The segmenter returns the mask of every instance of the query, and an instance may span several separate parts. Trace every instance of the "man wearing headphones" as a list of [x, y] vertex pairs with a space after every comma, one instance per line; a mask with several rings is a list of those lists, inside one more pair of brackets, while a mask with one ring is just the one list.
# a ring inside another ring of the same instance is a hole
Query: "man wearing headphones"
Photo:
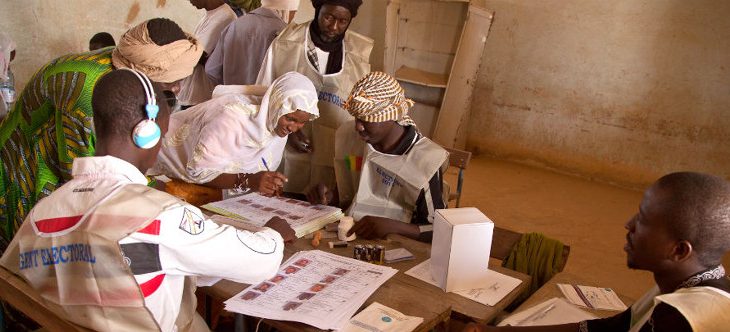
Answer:
[[75, 158], [73, 166], [72, 179], [37, 204], [29, 214], [1, 259], [0, 263], [24, 279], [46, 299], [51, 310], [86, 328], [103, 331], [136, 331], [143, 330], [182, 331], [208, 331], [207, 326], [195, 312], [194, 276], [209, 276], [229, 279], [244, 283], [254, 283], [274, 276], [282, 259], [284, 241], [294, 240], [294, 232], [283, 219], [274, 218], [260, 231], [255, 233], [219, 225], [203, 217], [200, 210], [170, 195], [146, 186], [147, 181], [143, 173], [154, 164], [160, 147], [160, 139], [167, 131], [170, 107], [162, 96], [159, 84], [152, 84], [144, 74], [131, 70], [116, 70], [99, 79], [93, 93], [92, 102], [97, 139], [96, 156]]

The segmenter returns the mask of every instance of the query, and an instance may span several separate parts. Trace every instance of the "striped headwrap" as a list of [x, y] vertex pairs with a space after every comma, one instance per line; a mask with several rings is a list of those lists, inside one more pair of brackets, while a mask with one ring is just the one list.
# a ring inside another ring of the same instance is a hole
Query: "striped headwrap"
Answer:
[[414, 105], [413, 101], [405, 97], [404, 91], [395, 78], [383, 72], [371, 72], [356, 83], [353, 88], [347, 101], [345, 102], [344, 107], [351, 115], [360, 120], [367, 122], [376, 122], [395, 121], [399, 124], [404, 126], [415, 125], [413, 121], [407, 114], [410, 107]]

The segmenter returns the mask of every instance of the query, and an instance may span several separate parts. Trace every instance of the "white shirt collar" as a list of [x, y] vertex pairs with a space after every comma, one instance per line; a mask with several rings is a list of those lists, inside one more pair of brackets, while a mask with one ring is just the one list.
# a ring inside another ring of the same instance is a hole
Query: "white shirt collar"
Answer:
[[147, 178], [133, 165], [126, 161], [112, 156], [102, 156], [100, 157], [86, 157], [74, 158], [73, 165], [72, 174], [74, 178], [78, 177], [109, 176], [121, 176], [126, 178], [133, 183], [146, 185], [148, 182]]

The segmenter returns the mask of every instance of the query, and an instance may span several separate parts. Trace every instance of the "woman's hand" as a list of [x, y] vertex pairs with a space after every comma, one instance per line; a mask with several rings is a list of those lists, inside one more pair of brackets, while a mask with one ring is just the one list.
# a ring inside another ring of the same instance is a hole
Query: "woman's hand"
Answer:
[[300, 130], [289, 134], [287, 144], [291, 147], [296, 151], [302, 153], [309, 153], [313, 152], [313, 146], [309, 138]]
[[248, 187], [255, 191], [256, 191], [265, 196], [277, 196], [283, 193], [283, 184], [289, 180], [281, 173], [273, 171], [262, 171], [248, 176]]

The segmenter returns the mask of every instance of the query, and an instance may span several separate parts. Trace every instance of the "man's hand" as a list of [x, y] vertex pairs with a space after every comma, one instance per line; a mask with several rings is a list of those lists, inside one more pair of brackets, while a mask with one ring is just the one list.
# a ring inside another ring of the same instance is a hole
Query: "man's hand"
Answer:
[[313, 152], [313, 146], [309, 138], [300, 130], [293, 133], [291, 133], [288, 137], [287, 145], [291, 147], [296, 151], [302, 153], [309, 153]]
[[387, 234], [394, 233], [400, 233], [400, 228], [401, 224], [408, 225], [399, 221], [383, 217], [365, 216], [357, 222], [347, 234], [349, 236], [355, 233], [360, 237], [367, 239], [373, 239], [384, 238]]
[[282, 237], [285, 243], [290, 243], [296, 240], [295, 232], [284, 219], [274, 216], [263, 226], [268, 227], [278, 232]]
[[315, 204], [328, 205], [334, 200], [334, 191], [332, 190], [324, 184], [321, 183], [317, 185], [310, 188], [306, 194], [307, 199], [311, 204]]
[[289, 180], [282, 173], [276, 172], [262, 171], [249, 176], [248, 183], [249, 187], [254, 190], [265, 196], [269, 196], [280, 195], [283, 191], [283, 184]]

